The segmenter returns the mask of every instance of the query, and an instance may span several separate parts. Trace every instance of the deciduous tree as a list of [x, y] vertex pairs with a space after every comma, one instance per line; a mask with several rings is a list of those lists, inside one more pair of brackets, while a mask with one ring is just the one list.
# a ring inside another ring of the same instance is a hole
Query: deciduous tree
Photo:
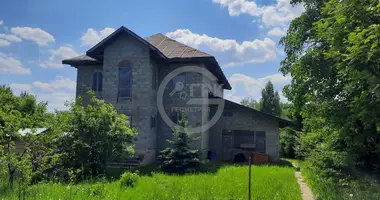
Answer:
[[58, 117], [67, 124], [63, 128], [66, 133], [57, 142], [59, 152], [63, 154], [63, 164], [66, 169], [70, 169], [76, 171], [81, 170], [80, 174], [85, 176], [90, 175], [98, 175], [104, 173], [108, 161], [119, 162], [124, 162], [134, 154], [134, 139], [137, 134], [137, 130], [130, 126], [128, 118], [126, 115], [118, 113], [112, 104], [107, 103], [103, 100], [96, 98], [94, 92], [89, 92], [90, 101], [87, 105], [83, 105], [81, 96], [75, 101], [71, 103], [69, 111], [60, 113]]
[[303, 130], [307, 133], [302, 137], [301, 153], [309, 152], [306, 156], [316, 155], [314, 164], [324, 167], [337, 168], [337, 171], [341, 171], [342, 167], [355, 166], [364, 166], [377, 171], [380, 167], [380, 125], [380, 50], [379, 46], [380, 36], [380, 5], [378, 0], [363, 1], [359, 0], [293, 0], [292, 3], [304, 3], [306, 10], [302, 15], [291, 22], [287, 35], [280, 40], [285, 47], [286, 57], [282, 62], [281, 71], [285, 74], [291, 74], [293, 79], [290, 85], [284, 88], [284, 93], [295, 106], [296, 111], [302, 119], [304, 124]]
[[260, 106], [261, 104], [260, 111], [276, 116], [281, 116], [280, 98], [278, 92], [274, 92], [273, 84], [269, 81], [261, 92], [262, 96], [260, 100]]

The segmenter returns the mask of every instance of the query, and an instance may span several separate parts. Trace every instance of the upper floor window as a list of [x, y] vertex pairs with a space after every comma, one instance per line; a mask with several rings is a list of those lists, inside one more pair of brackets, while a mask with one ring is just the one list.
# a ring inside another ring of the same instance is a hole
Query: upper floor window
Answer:
[[176, 76], [171, 79], [171, 84], [174, 88], [176, 84], [180, 82], [182, 85], [185, 85], [185, 74], [180, 74]]
[[96, 92], [102, 91], [102, 81], [103, 77], [102, 76], [102, 72], [98, 71], [97, 71], [93, 73], [92, 82], [92, 90]]
[[156, 66], [153, 65], [152, 72], [152, 88], [154, 91], [157, 87], [157, 70]]
[[170, 92], [170, 96], [177, 92], [183, 92], [185, 88], [185, 78], [186, 78], [184, 73], [177, 75], [170, 80], [168, 84], [167, 88]]
[[131, 97], [132, 79], [132, 66], [130, 62], [125, 60], [123, 61], [121, 61], [118, 66], [119, 68], [119, 76], [118, 93], [118, 97]]

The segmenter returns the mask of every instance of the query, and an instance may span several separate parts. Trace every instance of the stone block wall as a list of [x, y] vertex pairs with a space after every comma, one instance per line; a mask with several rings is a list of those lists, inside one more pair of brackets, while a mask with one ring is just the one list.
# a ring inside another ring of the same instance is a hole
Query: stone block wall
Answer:
[[[168, 85], [164, 93], [164, 107], [167, 114], [170, 119], [176, 111], [172, 108], [198, 108], [202, 107], [203, 110], [189, 112], [185, 112], [190, 125], [194, 127], [202, 125], [208, 121], [208, 114], [203, 111], [208, 109], [208, 105], [190, 105], [186, 104], [190, 99], [195, 98], [207, 98], [207, 94], [203, 94], [201, 84], [205, 82], [203, 75], [196, 72], [185, 72], [185, 87], [183, 91], [187, 94], [186, 98], [181, 97], [180, 93], [176, 93], [172, 96], [168, 95], [174, 88]], [[172, 139], [172, 127], [170, 127], [165, 123], [161, 117], [159, 117], [159, 129], [157, 137], [157, 146], [160, 150], [165, 148], [168, 146], [167, 139]], [[176, 69], [182, 67], [197, 66], [202, 68], [206, 68], [203, 64], [199, 63], [191, 63], [186, 64], [173, 64], [159, 67], [159, 83], [161, 83], [166, 76], [171, 72]], [[208, 147], [203, 141], [207, 141], [208, 137], [208, 131], [206, 130], [201, 133], [195, 133], [191, 135], [196, 139], [193, 143], [193, 148], [203, 149]]]
[[[223, 160], [223, 130], [236, 130], [259, 131], [265, 131], [265, 136], [266, 144], [265, 153], [270, 156], [271, 160], [276, 161], [280, 158], [279, 152], [280, 148], [279, 137], [279, 125], [277, 120], [268, 117], [262, 114], [258, 113], [254, 113], [248, 110], [240, 109], [233, 109], [225, 108], [225, 110], [233, 111], [233, 116], [231, 117], [222, 116], [217, 123], [217, 124], [212, 127], [210, 131], [210, 143], [209, 141], [210, 150], [216, 152], [216, 160]], [[233, 149], [232, 155], [232, 159], [235, 154], [245, 151], [240, 149]]]
[[[141, 42], [130, 36], [121, 36], [115, 40], [109, 45], [105, 47], [104, 54], [103, 66], [76, 66], [78, 70], [77, 87], [77, 95], [82, 95], [91, 89], [93, 71], [102, 70], [103, 74], [103, 87], [101, 97], [107, 102], [113, 104], [118, 111], [132, 118], [132, 126], [138, 128], [138, 135], [136, 139], [135, 148], [136, 156], [141, 159], [141, 165], [147, 165], [155, 161], [156, 153], [156, 136], [157, 128], [151, 128], [151, 116], [156, 117], [157, 113], [156, 100], [156, 90], [153, 86], [153, 71], [157, 66], [151, 58], [149, 48]], [[123, 60], [127, 60], [131, 63], [132, 69], [132, 87], [131, 98], [118, 98], [119, 68], [118, 64]]]

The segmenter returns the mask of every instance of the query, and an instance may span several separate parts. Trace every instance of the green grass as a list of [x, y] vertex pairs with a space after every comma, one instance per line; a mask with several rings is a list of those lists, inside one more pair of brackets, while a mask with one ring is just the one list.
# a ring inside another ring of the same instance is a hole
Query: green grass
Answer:
[[[232, 200], [247, 199], [248, 166], [224, 166], [214, 173], [205, 173], [185, 175], [168, 175], [157, 173], [150, 176], [141, 176], [139, 180], [134, 188], [120, 188], [119, 182], [89, 183], [83, 183], [74, 186], [70, 185], [47, 183], [30, 186], [27, 193], [27, 199], [59, 199], [63, 200], [70, 199], [84, 199], [88, 200], [93, 199], [123, 199], [144, 200], [155, 199], [160, 200], [181, 199]], [[263, 200], [301, 200], [300, 190], [294, 175], [294, 169], [289, 167], [275, 166], [252, 166], [252, 199]], [[0, 194], [0, 199], [17, 199], [18, 195], [16, 191]]]
[[294, 163], [300, 167], [300, 170], [306, 181], [311, 188], [315, 197], [318, 199], [329, 200], [344, 200], [348, 199], [353, 200], [380, 200], [380, 184], [376, 183], [374, 179], [368, 175], [364, 175], [354, 180], [350, 179], [344, 179], [338, 180], [321, 176], [319, 172], [316, 168], [312, 167], [310, 163], [306, 161], [302, 161], [290, 159], [287, 160]]

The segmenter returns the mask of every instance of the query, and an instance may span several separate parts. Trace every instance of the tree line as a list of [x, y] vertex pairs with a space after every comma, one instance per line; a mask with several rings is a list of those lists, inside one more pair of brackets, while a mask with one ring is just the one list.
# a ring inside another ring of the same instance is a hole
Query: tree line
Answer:
[[299, 17], [292, 21], [286, 35], [279, 41], [285, 48], [286, 57], [281, 63], [280, 71], [285, 75], [289, 73], [292, 77], [291, 84], [285, 87], [283, 92], [292, 104], [291, 117], [296, 127], [282, 135], [286, 143], [285, 147], [287, 156], [308, 160], [325, 175], [336, 177], [345, 176], [358, 170], [378, 173], [380, 169], [380, 50], [380, 5], [378, 0], [343, 0], [291, 0], [293, 4], [305, 4], [305, 12]]

